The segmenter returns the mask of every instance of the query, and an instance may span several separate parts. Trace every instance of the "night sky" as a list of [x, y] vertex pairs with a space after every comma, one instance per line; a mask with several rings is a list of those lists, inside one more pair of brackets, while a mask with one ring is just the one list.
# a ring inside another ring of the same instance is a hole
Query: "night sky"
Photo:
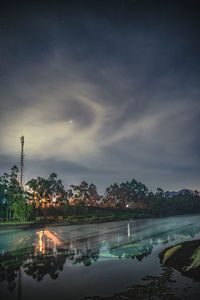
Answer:
[[200, 34], [200, 1], [191, 0], [155, 1], [133, 0], [53, 1], [7, 1], [1, 1], [0, 8], [0, 165], [1, 174], [15, 164], [19, 165], [20, 145], [19, 137], [25, 135], [25, 180], [38, 176], [46, 176], [55, 171], [67, 187], [71, 184], [78, 184], [83, 180], [96, 184], [100, 192], [107, 186], [115, 182], [119, 183], [134, 178], [144, 183], [154, 191], [158, 186], [168, 190], [178, 190], [185, 187], [199, 190], [200, 166]]

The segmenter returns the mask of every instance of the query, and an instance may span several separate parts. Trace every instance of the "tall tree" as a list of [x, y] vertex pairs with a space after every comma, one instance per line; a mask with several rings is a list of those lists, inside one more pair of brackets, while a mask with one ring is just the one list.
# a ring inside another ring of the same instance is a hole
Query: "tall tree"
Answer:
[[1, 215], [3, 210], [3, 215], [7, 220], [11, 220], [12, 218], [12, 206], [21, 196], [23, 192], [21, 188], [17, 179], [18, 173], [18, 169], [16, 166], [12, 166], [10, 174], [6, 173], [3, 174], [0, 178], [0, 187], [1, 207]]
[[70, 192], [71, 196], [71, 199], [69, 201], [71, 205], [79, 205], [87, 203], [87, 202], [89, 198], [88, 187], [88, 183], [84, 181], [82, 181], [80, 185], [73, 185], [69, 186], [71, 187], [70, 191], [68, 191], [68, 195]]
[[67, 200], [67, 193], [66, 193], [63, 185], [61, 180], [57, 178], [57, 174], [53, 173], [51, 173], [49, 177], [47, 179], [40, 177], [34, 178], [27, 182], [27, 185], [29, 189], [29, 198], [31, 203], [33, 203], [36, 208], [43, 207], [41, 208], [46, 208], [46, 207], [59, 205], [65, 203]]
[[86, 199], [85, 204], [85, 205], [90, 206], [98, 206], [98, 203], [100, 199], [100, 197], [97, 191], [97, 187], [92, 183], [91, 183], [88, 188], [88, 199]]

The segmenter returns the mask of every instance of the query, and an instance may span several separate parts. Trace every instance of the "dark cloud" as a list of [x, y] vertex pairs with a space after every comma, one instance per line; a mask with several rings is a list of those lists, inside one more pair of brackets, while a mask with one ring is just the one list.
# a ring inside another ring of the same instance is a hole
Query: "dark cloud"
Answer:
[[1, 58], [0, 67], [0, 109], [1, 167], [3, 171], [14, 162], [18, 162], [20, 148], [19, 139], [20, 134], [25, 134], [26, 168], [26, 178], [39, 175], [47, 176], [49, 172], [56, 171], [67, 185], [84, 179], [96, 183], [101, 190], [108, 184], [137, 178], [153, 189], [159, 185], [166, 189], [199, 188], [199, 109], [200, 45], [198, 28], [200, 24], [198, 13], [200, 7], [197, 1], [147, 1], [143, 0], [133, 1], [73, 1], [73, 3], [46, 1], [37, 2], [31, 1], [17, 3], [11, 2], [3, 2], [0, 17], [0, 40], [1, 44], [0, 53]]

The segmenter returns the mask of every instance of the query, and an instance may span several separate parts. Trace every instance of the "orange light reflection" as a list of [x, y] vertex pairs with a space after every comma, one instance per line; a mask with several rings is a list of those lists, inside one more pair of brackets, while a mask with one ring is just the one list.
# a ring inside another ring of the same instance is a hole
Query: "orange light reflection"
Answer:
[[45, 250], [48, 248], [49, 250], [50, 248], [54, 250], [53, 251], [54, 253], [57, 249], [57, 246], [61, 246], [64, 244], [55, 236], [56, 235], [48, 230], [42, 230], [35, 233], [38, 235], [38, 242], [36, 244], [36, 251], [38, 251], [43, 254], [45, 254]]

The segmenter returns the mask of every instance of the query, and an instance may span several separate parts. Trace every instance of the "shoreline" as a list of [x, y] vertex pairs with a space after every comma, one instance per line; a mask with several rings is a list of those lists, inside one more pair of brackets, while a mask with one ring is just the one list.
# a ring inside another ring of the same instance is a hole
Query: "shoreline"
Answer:
[[33, 228], [43, 228], [47, 227], [66, 226], [79, 225], [96, 224], [107, 223], [121, 221], [130, 220], [134, 220], [151, 218], [155, 218], [155, 216], [146, 215], [140, 215], [136, 216], [121, 217], [111, 218], [107, 218], [109, 217], [101, 218], [94, 218], [96, 219], [88, 218], [79, 218], [81, 219], [75, 218], [70, 220], [70, 221], [65, 219], [63, 220], [50, 221], [46, 220], [42, 221], [36, 221], [16, 222], [8, 222], [0, 223], [0, 229], [20, 227], [21, 228], [28, 228], [26, 229]]

